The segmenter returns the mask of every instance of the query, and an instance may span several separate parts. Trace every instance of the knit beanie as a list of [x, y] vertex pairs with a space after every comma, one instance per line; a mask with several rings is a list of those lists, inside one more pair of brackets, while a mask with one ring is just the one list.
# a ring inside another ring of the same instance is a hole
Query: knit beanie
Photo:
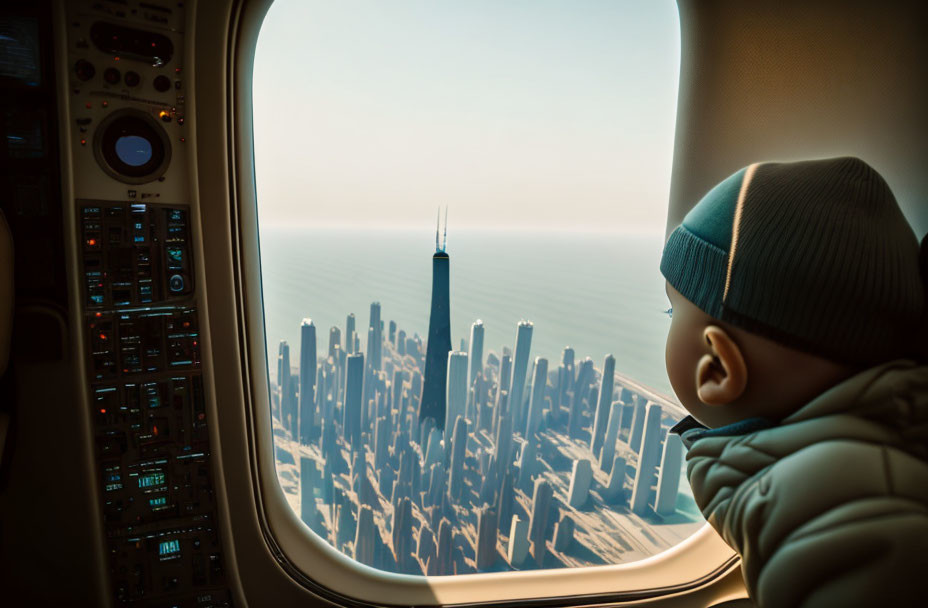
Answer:
[[922, 345], [916, 343], [925, 326], [925, 282], [919, 263], [919, 242], [882, 176], [860, 158], [844, 157], [788, 163], [755, 163], [735, 173], [713, 188], [686, 216], [667, 241], [661, 263], [661, 273], [678, 292], [710, 316], [791, 347], [842, 363], [871, 365], [898, 357], [913, 356]]

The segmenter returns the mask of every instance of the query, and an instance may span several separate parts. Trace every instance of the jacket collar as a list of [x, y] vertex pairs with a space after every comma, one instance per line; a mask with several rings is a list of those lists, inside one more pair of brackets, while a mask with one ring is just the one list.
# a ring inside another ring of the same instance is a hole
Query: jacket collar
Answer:
[[894, 420], [899, 417], [894, 415], [896, 409], [903, 406], [909, 411], [926, 407], [923, 400], [910, 406], [907, 402], [914, 398], [909, 393], [924, 395], [928, 386], [922, 368], [918, 368], [916, 363], [908, 360], [895, 360], [867, 369], [827, 390], [778, 423], [764, 418], [751, 418], [713, 429], [704, 426], [691, 416], [687, 416], [671, 428], [670, 432], [678, 434], [688, 450], [697, 440], [708, 437], [723, 437], [744, 435], [766, 429], [842, 413], [858, 413], [867, 406], [873, 406], [879, 409], [888, 409], [888, 416]]
[[738, 436], [755, 432], [776, 426], [776, 424], [768, 419], [759, 417], [747, 419], [713, 429], [704, 426], [691, 416], [687, 416], [671, 428], [670, 432], [679, 435], [685, 447], [689, 449], [694, 442], [705, 437]]

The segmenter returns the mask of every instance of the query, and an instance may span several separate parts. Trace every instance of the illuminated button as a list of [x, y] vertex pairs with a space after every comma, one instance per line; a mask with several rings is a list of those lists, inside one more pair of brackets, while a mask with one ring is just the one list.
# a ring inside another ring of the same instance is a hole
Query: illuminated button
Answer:
[[163, 75], [159, 75], [153, 80], [153, 85], [156, 90], [160, 92], [164, 92], [170, 89], [172, 85], [171, 80], [167, 76]]
[[169, 283], [169, 287], [171, 291], [175, 293], [182, 292], [185, 287], [185, 282], [182, 276], [178, 274], [170, 276]]
[[110, 67], [105, 70], [103, 75], [104, 79], [108, 84], [115, 85], [119, 83], [121, 79], [121, 74], [119, 70], [113, 67]]
[[133, 71], [127, 71], [124, 77], [124, 83], [129, 87], [133, 87], [137, 86], [140, 82], [140, 76], [137, 72]]
[[95, 68], [89, 61], [82, 59], [76, 62], [74, 68], [77, 78], [82, 81], [86, 81], [92, 78], [95, 74]]

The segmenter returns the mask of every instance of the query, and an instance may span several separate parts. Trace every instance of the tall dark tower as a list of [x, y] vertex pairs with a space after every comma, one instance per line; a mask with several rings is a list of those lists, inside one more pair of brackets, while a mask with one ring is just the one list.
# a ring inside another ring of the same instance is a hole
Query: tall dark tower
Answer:
[[423, 388], [419, 409], [420, 424], [426, 418], [433, 418], [437, 429], [444, 429], [446, 414], [447, 358], [451, 350], [449, 288], [449, 257], [446, 252], [447, 214], [446, 209], [445, 224], [445, 237], [440, 245], [438, 225], [436, 229], [436, 250], [433, 256], [433, 279], [429, 331], [427, 345]]

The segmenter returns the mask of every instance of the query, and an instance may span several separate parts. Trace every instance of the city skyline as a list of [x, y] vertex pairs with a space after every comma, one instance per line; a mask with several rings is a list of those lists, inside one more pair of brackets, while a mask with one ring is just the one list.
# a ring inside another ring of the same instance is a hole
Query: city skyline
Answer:
[[[533, 324], [525, 319], [517, 324], [513, 346], [485, 352], [482, 340], [462, 340], [457, 350], [447, 343], [447, 286], [450, 258], [444, 243], [435, 243], [431, 315], [438, 318], [440, 348], [433, 352], [421, 337], [384, 318], [380, 302], [372, 302], [366, 331], [359, 331], [357, 316], [347, 314], [344, 329], [331, 327], [326, 357], [312, 370], [302, 348], [318, 349], [313, 322], [305, 318], [301, 325], [301, 351], [296, 375], [288, 342], [278, 344], [276, 385], [271, 390], [279, 477], [286, 496], [303, 521], [330, 544], [363, 563], [394, 572], [430, 575], [587, 565], [641, 559], [683, 540], [701, 521], [689, 495], [679, 493], [683, 452], [667, 429], [681, 413], [680, 407], [615, 371], [615, 358], [607, 354], [601, 367], [566, 346], [556, 366], [543, 356], [532, 357]], [[431, 364], [434, 387], [440, 384], [445, 394], [431, 406], [445, 408], [440, 416], [421, 413]], [[475, 319], [469, 335], [482, 336], [484, 323]], [[359, 333], [368, 335], [366, 355], [360, 351]]]

